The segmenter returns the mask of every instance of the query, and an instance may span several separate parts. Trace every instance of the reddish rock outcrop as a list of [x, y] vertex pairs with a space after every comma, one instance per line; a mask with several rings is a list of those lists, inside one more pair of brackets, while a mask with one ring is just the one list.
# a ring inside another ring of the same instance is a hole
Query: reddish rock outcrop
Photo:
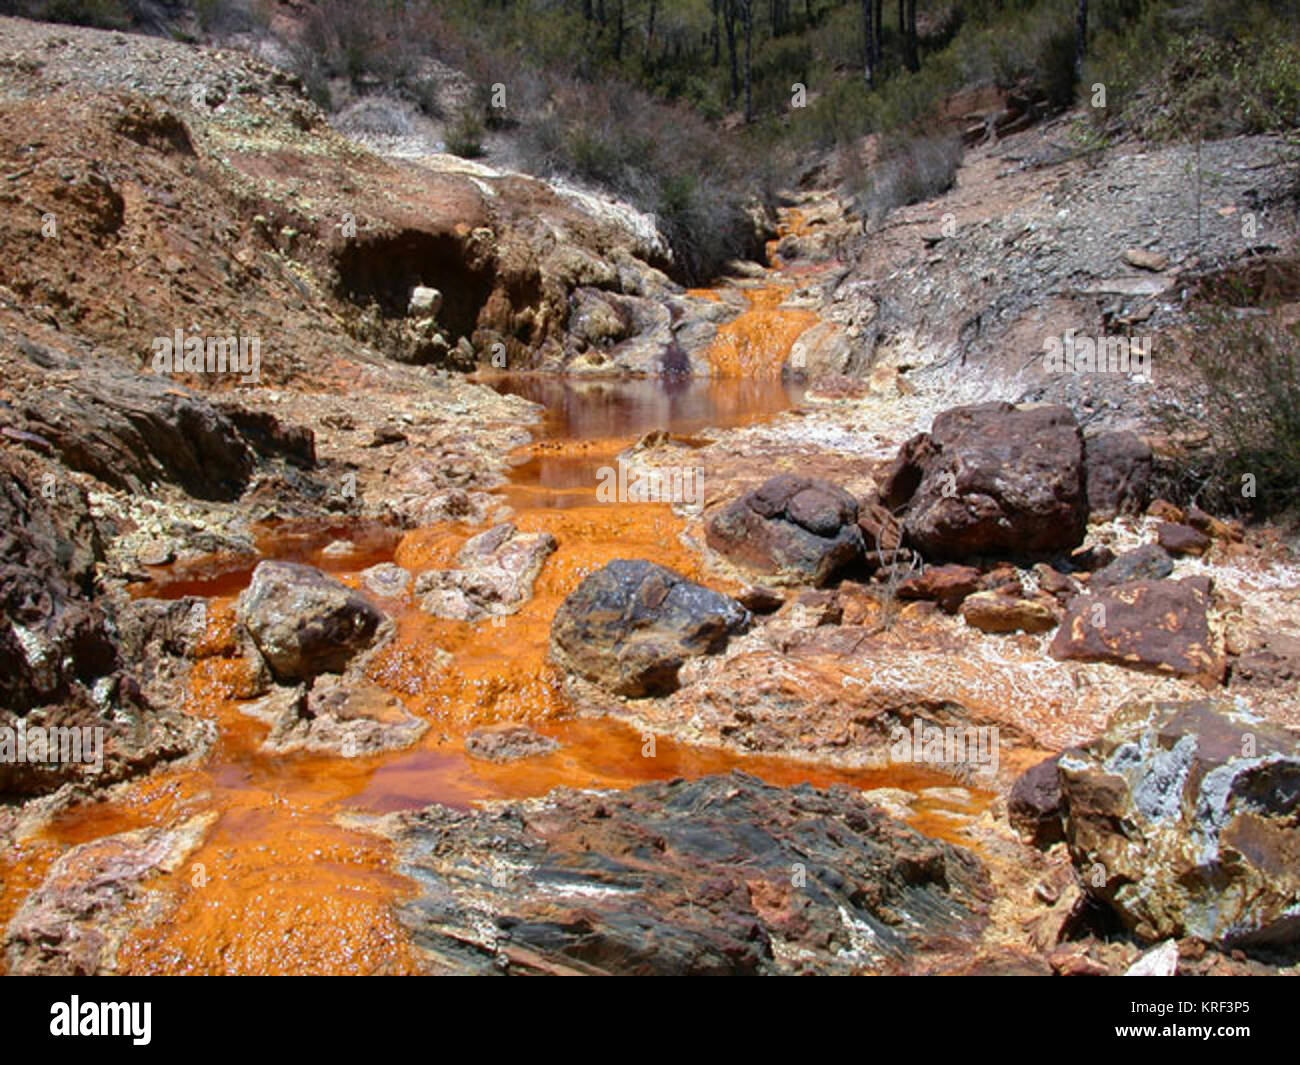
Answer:
[[1133, 581], [1108, 587], [1097, 593], [1075, 597], [1068, 606], [1066, 616], [1050, 646], [1050, 654], [1057, 659], [1112, 662], [1119, 665], [1134, 666], [1195, 678], [1208, 685], [1222, 682], [1226, 662], [1211, 633], [1208, 622], [1209, 593], [1206, 582], [1191, 578], [1181, 581]]
[[[930, 558], [957, 559], [981, 555], [1012, 554], [1027, 555], [1070, 550], [1082, 542], [1087, 515], [1083, 473], [1083, 439], [1073, 415], [1064, 407], [1017, 407], [1008, 403], [988, 403], [950, 409], [935, 417], [930, 433], [905, 445], [881, 489], [888, 506], [905, 499], [909, 506], [903, 523], [908, 542]], [[917, 486], [910, 495], [907, 490], [914, 480]]]
[[387, 819], [383, 830], [394, 839], [403, 870], [422, 888], [399, 914], [433, 971], [652, 975], [923, 972], [961, 943], [979, 935], [989, 894], [987, 875], [973, 854], [922, 836], [847, 789], [775, 788], [742, 773], [694, 780], [645, 785], [618, 792], [554, 791], [545, 798], [504, 804], [489, 812], [459, 812], [437, 806]]
[[863, 554], [863, 537], [858, 525], [858, 503], [847, 491], [827, 481], [790, 474], [781, 474], [715, 513], [706, 524], [706, 539], [709, 546], [737, 565], [764, 575], [770, 580], [822, 585]]

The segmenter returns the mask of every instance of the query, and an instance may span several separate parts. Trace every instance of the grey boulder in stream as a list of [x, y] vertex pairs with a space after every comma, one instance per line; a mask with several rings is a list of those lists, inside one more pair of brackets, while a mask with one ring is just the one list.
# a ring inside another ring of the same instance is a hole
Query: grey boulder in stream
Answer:
[[341, 673], [357, 653], [369, 648], [380, 637], [386, 616], [362, 595], [311, 566], [281, 561], [262, 561], [254, 571], [250, 585], [239, 598], [236, 612], [275, 676], [280, 682], [308, 680], [322, 672]]
[[558, 609], [551, 627], [551, 657], [558, 665], [619, 696], [638, 697], [668, 694], [677, 688], [679, 669], [688, 658], [723, 651], [730, 636], [746, 630], [751, 614], [737, 601], [694, 582], [662, 566], [643, 560], [615, 560], [586, 578]]
[[741, 773], [647, 784], [620, 791], [552, 790], [546, 797], [497, 804], [492, 810], [456, 811], [442, 805], [388, 816], [369, 826], [393, 840], [401, 871], [419, 887], [397, 910], [426, 971], [441, 974], [759, 975], [953, 972], [969, 966], [972, 950], [981, 952], [992, 893], [987, 868], [970, 852], [924, 836], [849, 789], [778, 788]]

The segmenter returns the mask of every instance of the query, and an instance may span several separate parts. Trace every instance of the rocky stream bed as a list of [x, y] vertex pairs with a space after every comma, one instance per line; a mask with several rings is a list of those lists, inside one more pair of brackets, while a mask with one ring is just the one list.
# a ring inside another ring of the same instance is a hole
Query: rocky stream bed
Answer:
[[[623, 204], [444, 156], [384, 158], [341, 136], [283, 74], [245, 57], [141, 38], [0, 19], [0, 356], [0, 728], [101, 730], [99, 763], [0, 760], [0, 966], [14, 973], [929, 973], [1122, 974], [1138, 960], [1188, 973], [1295, 972], [1300, 875], [1300, 563], [1286, 536], [1155, 498], [1152, 435], [1124, 415], [1133, 381], [1079, 393], [997, 357], [1030, 323], [1176, 317], [1179, 271], [1197, 267], [1176, 225], [1159, 273], [1111, 254], [1138, 221], [1081, 242], [1079, 214], [1103, 209], [1110, 174], [1051, 157], [1049, 126], [973, 152], [946, 201], [909, 208], [867, 243], [830, 190], [792, 191], [768, 226], [767, 265], [741, 264], [709, 290], [681, 286], [652, 224]], [[152, 339], [236, 327], [265, 339], [259, 382], [244, 385], [203, 372], [153, 373]], [[1269, 143], [1225, 145], [1225, 199], [1272, 171]], [[1007, 261], [998, 297], [957, 283], [996, 249]], [[1056, 243], [1073, 249], [1039, 305], [1025, 295]], [[946, 208], [969, 228], [967, 242], [929, 233]]]

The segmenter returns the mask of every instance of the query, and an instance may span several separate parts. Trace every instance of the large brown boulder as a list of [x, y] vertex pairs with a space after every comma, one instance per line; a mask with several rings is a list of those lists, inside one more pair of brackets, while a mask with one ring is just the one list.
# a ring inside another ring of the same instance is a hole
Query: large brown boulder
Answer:
[[1083, 473], [1083, 439], [1071, 411], [1058, 406], [1020, 408], [1008, 403], [997, 402], [954, 408], [936, 416], [930, 432], [905, 444], [880, 491], [888, 505], [909, 504], [903, 525], [909, 543], [930, 558], [958, 559], [983, 555], [1028, 555], [1067, 551], [1081, 544], [1086, 527], [1087, 509]]
[[1113, 585], [1093, 594], [1077, 596], [1069, 602], [1066, 615], [1048, 650], [1056, 659], [1109, 662], [1195, 678], [1209, 685], [1222, 682], [1226, 664], [1208, 625], [1209, 587], [1205, 578], [1190, 578], [1180, 581], [1142, 580]]
[[237, 614], [278, 681], [305, 681], [323, 672], [342, 673], [354, 656], [374, 644], [386, 618], [365, 597], [311, 566], [281, 561], [262, 561], [254, 571], [250, 584], [237, 602]]
[[1230, 703], [1204, 700], [1191, 702], [1133, 702], [1116, 711], [1102, 736], [1080, 750], [1067, 751], [1059, 760], [1066, 838], [1084, 889], [1109, 905], [1140, 938], [1150, 941], [1186, 935], [1228, 945], [1283, 943], [1300, 940], [1300, 838], [1295, 823], [1300, 804], [1300, 738]]
[[884, 473], [880, 485], [880, 502], [890, 512], [896, 512], [907, 505], [912, 499], [920, 485], [926, 471], [938, 453], [938, 446], [929, 433], [919, 433], [908, 440], [901, 446], [898, 454]]
[[748, 627], [750, 613], [733, 599], [691, 581], [665, 567], [643, 560], [614, 560], [585, 579], [565, 600], [552, 621], [550, 648], [551, 658], [564, 668], [616, 694], [631, 697], [668, 694], [678, 687], [678, 670], [688, 658], [723, 650], [730, 636]]
[[1086, 493], [1091, 516], [1096, 519], [1110, 519], [1119, 514], [1141, 514], [1149, 501], [1153, 458], [1151, 449], [1141, 437], [1130, 431], [1100, 433], [1086, 440]]
[[715, 513], [706, 525], [706, 540], [710, 547], [741, 567], [777, 581], [823, 585], [845, 567], [862, 556], [864, 544], [858, 521], [858, 503], [847, 491], [827, 481], [791, 474], [780, 474]]

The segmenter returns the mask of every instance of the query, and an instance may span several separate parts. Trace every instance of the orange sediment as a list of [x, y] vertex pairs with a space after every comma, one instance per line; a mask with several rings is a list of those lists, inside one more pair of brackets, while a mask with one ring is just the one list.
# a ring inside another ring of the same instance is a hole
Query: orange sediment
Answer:
[[[585, 577], [615, 558], [650, 558], [693, 578], [699, 575], [699, 561], [677, 539], [683, 525], [667, 504], [591, 504], [565, 508], [519, 511], [511, 519], [521, 532], [549, 532], [557, 539], [558, 549], [548, 558], [534, 586], [532, 597], [516, 614], [473, 624], [431, 617], [414, 608], [399, 615], [397, 639], [370, 663], [370, 678], [401, 694], [410, 709], [442, 728], [457, 730], [504, 721], [541, 722], [569, 715], [570, 709], [560, 690], [560, 675], [545, 661], [551, 621], [561, 602]], [[394, 557], [401, 564], [420, 569], [451, 565], [464, 536], [423, 529], [404, 538]], [[434, 647], [453, 655], [446, 667], [434, 664]]]
[[[397, 620], [396, 637], [370, 660], [367, 675], [431, 725], [414, 747], [365, 758], [267, 754], [259, 748], [268, 726], [240, 712], [240, 698], [251, 690], [249, 668], [238, 656], [232, 602], [252, 572], [249, 558], [182, 573], [159, 569], [143, 595], [208, 595], [208, 630], [190, 677], [185, 711], [214, 721], [220, 738], [201, 767], [167, 770], [115, 790], [111, 800], [72, 810], [0, 862], [0, 920], [7, 920], [62, 848], [129, 829], [167, 824], [209, 809], [219, 814], [206, 840], [173, 872], [158, 875], [145, 889], [163, 893], [170, 907], [165, 919], [135, 927], [118, 953], [117, 970], [126, 973], [407, 973], [419, 966], [394, 912], [413, 887], [399, 872], [386, 840], [338, 823], [344, 811], [378, 814], [442, 803], [463, 808], [482, 800], [538, 796], [557, 786], [621, 789], [649, 781], [743, 769], [777, 785], [923, 788], [952, 783], [940, 775], [906, 767], [853, 771], [685, 746], [661, 735], [647, 758], [644, 737], [617, 719], [575, 719], [557, 672], [547, 661], [550, 623], [558, 606], [583, 578], [615, 558], [646, 558], [700, 580], [701, 559], [679, 539], [684, 523], [667, 504], [596, 502], [596, 471], [634, 441], [639, 423], [689, 433], [766, 418], [789, 402], [772, 384], [794, 340], [819, 319], [810, 312], [780, 307], [791, 287], [772, 283], [745, 290], [751, 306], [720, 330], [709, 354], [717, 375], [738, 380], [710, 383], [700, 407], [663, 393], [639, 422], [612, 399], [607, 421], [580, 388], [558, 400], [502, 495], [519, 530], [554, 534], [559, 547], [546, 561], [529, 600], [512, 616], [471, 623], [432, 618], [413, 604], [386, 604]], [[294, 545], [268, 531], [258, 554], [313, 562], [356, 587], [361, 569], [388, 558], [414, 572], [451, 567], [464, 540], [483, 529], [448, 523], [405, 533], [397, 542], [369, 539], [355, 554], [326, 560], [319, 548], [348, 530], [324, 529]], [[550, 754], [504, 765], [474, 760], [463, 751], [464, 738], [474, 727], [506, 721], [527, 722], [562, 745]], [[913, 824], [932, 835], [956, 838], [944, 805], [922, 797], [913, 806]], [[947, 811], [977, 813], [988, 801], [974, 794], [966, 807], [948, 802]], [[711, 586], [736, 591], [711, 577]]]
[[[412, 887], [398, 872], [385, 840], [337, 824], [336, 815], [351, 810], [377, 814], [441, 803], [462, 808], [481, 800], [537, 796], [555, 787], [624, 788], [649, 781], [743, 769], [777, 785], [923, 788], [949, 782], [936, 774], [906, 769], [843, 771], [782, 759], [687, 747], [661, 735], [647, 758], [644, 736], [619, 721], [574, 719], [556, 672], [546, 661], [550, 620], [558, 604], [584, 577], [614, 557], [647, 557], [698, 578], [699, 560], [677, 539], [682, 523], [665, 504], [592, 504], [570, 508], [521, 511], [513, 519], [522, 531], [550, 530], [560, 543], [537, 579], [533, 597], [516, 615], [473, 624], [429, 617], [412, 606], [397, 612], [398, 636], [370, 664], [369, 675], [432, 725], [413, 748], [366, 758], [265, 754], [258, 749], [267, 726], [238, 712], [246, 665], [234, 653], [231, 596], [210, 600], [208, 636], [191, 676], [187, 711], [216, 721], [219, 745], [203, 768], [160, 773], [128, 787], [123, 797], [60, 818], [34, 846], [69, 845], [138, 827], [169, 824], [205, 809], [220, 813], [208, 839], [175, 870], [145, 885], [168, 896], [172, 909], [165, 920], [135, 928], [117, 954], [118, 971], [132, 974], [309, 973], [407, 973], [419, 968], [393, 912]], [[562, 744], [554, 753], [507, 765], [473, 760], [463, 750], [464, 737], [474, 726], [524, 720]], [[450, 525], [411, 532], [397, 546], [395, 559], [414, 568], [452, 564], [458, 547], [474, 530]], [[953, 827], [941, 804], [919, 802], [913, 822], [929, 834], [952, 837]], [[453, 655], [445, 666], [435, 648]], [[967, 813], [985, 805], [975, 796]]]
[[787, 208], [781, 212], [781, 222], [777, 236], [766, 242], [765, 249], [769, 261], [774, 269], [781, 269], [787, 265], [781, 259], [778, 253], [779, 244], [787, 236], [799, 237], [807, 234], [810, 230], [810, 224], [803, 211], [797, 208]]
[[812, 311], [781, 306], [792, 290], [789, 285], [765, 285], [744, 290], [750, 306], [731, 321], [720, 326], [707, 354], [716, 375], [739, 377], [779, 377], [789, 352], [800, 335], [818, 323], [819, 317]]

